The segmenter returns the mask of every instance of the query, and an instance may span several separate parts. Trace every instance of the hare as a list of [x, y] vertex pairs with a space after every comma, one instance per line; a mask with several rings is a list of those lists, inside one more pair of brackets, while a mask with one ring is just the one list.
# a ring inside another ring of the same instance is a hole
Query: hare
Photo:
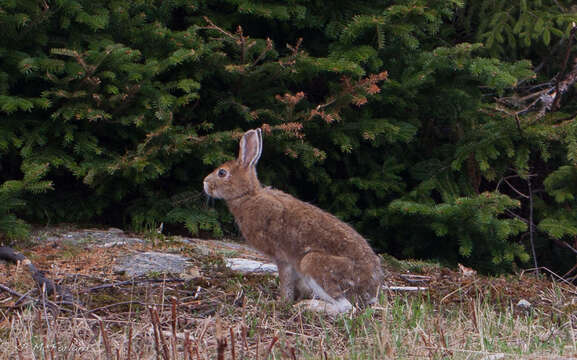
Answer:
[[292, 302], [310, 294], [314, 300], [305, 300], [307, 306], [313, 310], [323, 303], [327, 312], [341, 313], [349, 311], [354, 303], [365, 305], [375, 302], [383, 276], [379, 258], [373, 251], [365, 239], [351, 227], [325, 211], [281, 191], [262, 186], [257, 177], [256, 165], [262, 153], [262, 129], [248, 130], [241, 139], [238, 158], [221, 165], [204, 179], [204, 190], [210, 197], [224, 199], [248, 244], [271, 258], [278, 266], [280, 282], [280, 292], [283, 300]]

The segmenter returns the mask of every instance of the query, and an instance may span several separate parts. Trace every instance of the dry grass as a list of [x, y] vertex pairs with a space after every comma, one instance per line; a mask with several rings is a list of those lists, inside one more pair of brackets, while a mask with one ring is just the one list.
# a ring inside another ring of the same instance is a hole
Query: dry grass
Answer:
[[278, 310], [272, 298], [263, 297], [247, 301], [245, 306], [236, 308], [222, 303], [214, 315], [205, 316], [181, 310], [173, 311], [172, 306], [154, 307], [141, 312], [130, 311], [105, 318], [78, 314], [52, 314], [41, 308], [29, 308], [5, 317], [5, 325], [0, 338], [1, 358], [30, 359], [206, 359], [218, 358], [237, 359], [293, 358], [304, 359], [333, 358], [369, 359], [431, 358], [478, 359], [501, 358], [550, 358], [574, 355], [576, 349], [571, 317], [553, 322], [548, 315], [538, 313], [518, 314], [513, 310], [498, 311], [490, 304], [475, 299], [466, 307], [439, 308], [423, 297], [383, 296], [381, 304], [370, 309], [335, 318], [317, 314], [299, 312], [287, 307]]
[[[79, 265], [79, 254], [69, 258], [52, 251], [34, 256], [42, 264], [52, 264], [55, 277], [63, 279], [83, 303], [83, 307], [54, 309], [44, 306], [42, 301], [14, 307], [15, 299], [0, 293], [0, 359], [227, 359], [413, 359], [559, 359], [577, 356], [575, 325], [575, 288], [569, 284], [557, 283], [531, 277], [483, 278], [461, 279], [458, 274], [436, 267], [423, 270], [430, 278], [428, 291], [415, 294], [383, 293], [377, 306], [336, 317], [301, 311], [294, 307], [277, 302], [277, 278], [269, 275], [243, 276], [229, 272], [218, 257], [197, 257], [203, 277], [183, 282], [150, 282], [127, 284], [88, 291], [88, 287], [115, 280], [107, 269], [100, 267], [92, 276], [84, 268], [75, 270], [83, 277], [64, 276]], [[5, 266], [1, 283], [24, 289], [29, 282], [12, 266]], [[535, 306], [525, 311], [515, 307], [521, 293]], [[400, 274], [390, 274], [393, 280]]]

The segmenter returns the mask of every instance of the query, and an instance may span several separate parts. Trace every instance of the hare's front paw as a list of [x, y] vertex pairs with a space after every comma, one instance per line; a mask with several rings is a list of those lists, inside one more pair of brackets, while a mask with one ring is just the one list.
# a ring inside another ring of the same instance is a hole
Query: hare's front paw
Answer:
[[331, 302], [315, 299], [303, 300], [294, 305], [296, 307], [302, 310], [306, 310], [314, 312], [324, 313], [330, 315], [336, 315], [346, 313], [350, 311], [353, 308], [350, 302], [346, 298], [341, 298], [341, 299]]

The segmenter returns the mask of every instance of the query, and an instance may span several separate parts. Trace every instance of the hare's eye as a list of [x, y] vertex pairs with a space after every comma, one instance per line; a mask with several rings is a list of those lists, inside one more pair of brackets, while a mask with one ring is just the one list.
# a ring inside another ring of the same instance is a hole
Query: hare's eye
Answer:
[[222, 169], [219, 169], [217, 174], [218, 176], [218, 177], [222, 178], [226, 176], [227, 175], [227, 171], [226, 170], [221, 168]]

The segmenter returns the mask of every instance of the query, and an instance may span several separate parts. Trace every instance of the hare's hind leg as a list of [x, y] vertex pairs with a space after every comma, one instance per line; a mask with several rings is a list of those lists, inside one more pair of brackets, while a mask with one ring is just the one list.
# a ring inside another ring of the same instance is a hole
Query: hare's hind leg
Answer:
[[290, 302], [312, 297], [313, 296], [313, 292], [308, 283], [294, 268], [294, 267], [286, 262], [276, 261], [279, 273], [280, 286], [281, 300], [291, 303]]
[[[313, 295], [316, 299], [307, 302], [306, 306], [311, 310], [319, 310], [319, 307], [324, 308], [324, 311], [331, 313], [340, 313], [348, 311], [353, 307], [346, 297], [347, 293], [352, 290], [354, 285], [352, 278], [353, 263], [351, 259], [345, 257], [333, 256], [315, 252], [311, 252], [304, 256], [300, 263], [300, 271], [303, 280], [312, 291]], [[319, 304], [317, 298], [327, 303], [325, 305]]]
[[277, 265], [279, 273], [280, 287], [281, 296], [282, 300], [291, 303], [296, 299], [297, 295], [296, 293], [297, 287], [298, 276], [296, 271], [290, 264], [281, 261], [277, 261]]

